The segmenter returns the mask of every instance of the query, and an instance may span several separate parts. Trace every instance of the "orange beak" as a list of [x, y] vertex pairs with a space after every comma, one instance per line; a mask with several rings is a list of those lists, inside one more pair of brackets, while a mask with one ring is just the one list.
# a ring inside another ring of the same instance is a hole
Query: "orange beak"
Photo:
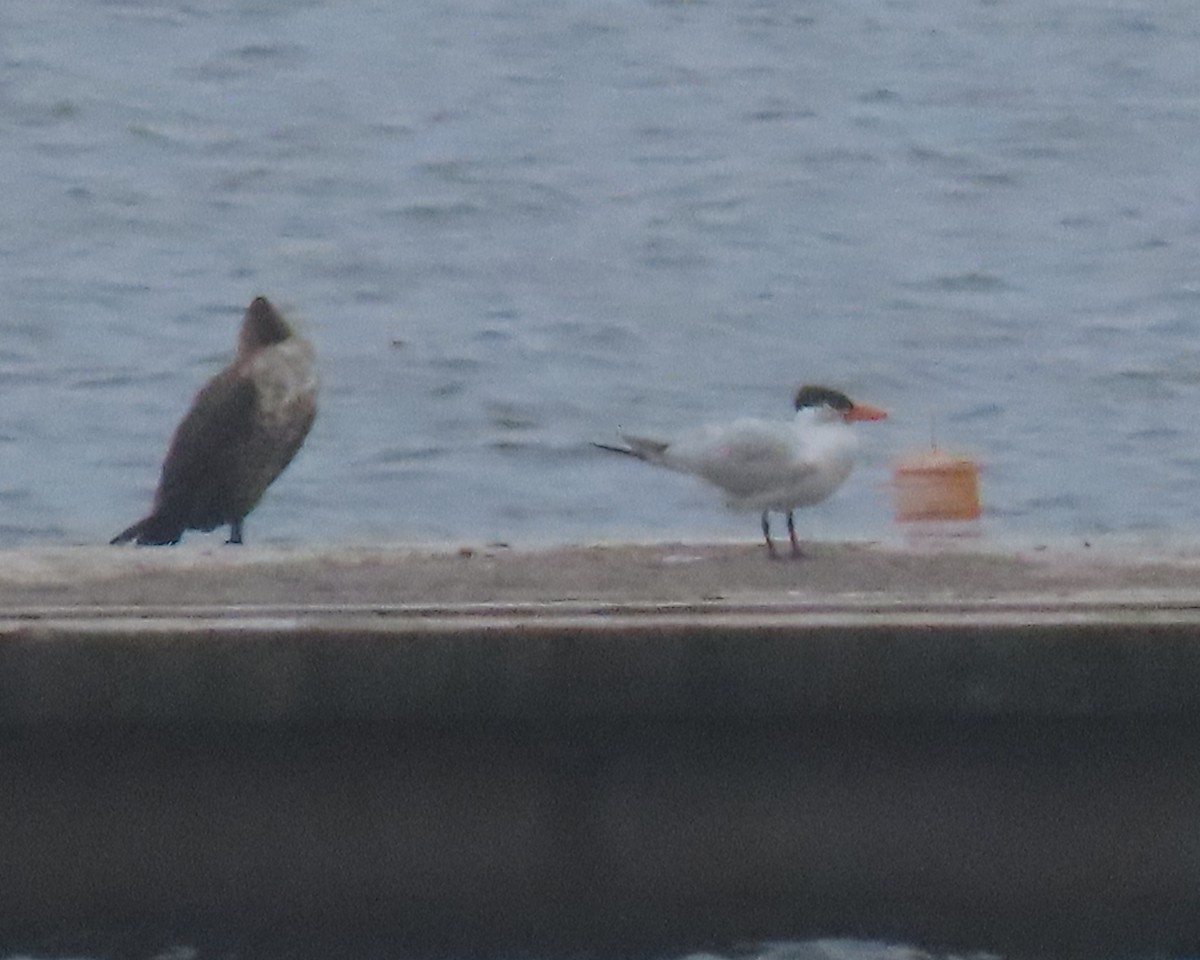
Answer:
[[886, 411], [881, 408], [863, 404], [856, 404], [845, 412], [844, 417], [847, 422], [868, 421], [877, 421], [886, 419], [888, 415]]

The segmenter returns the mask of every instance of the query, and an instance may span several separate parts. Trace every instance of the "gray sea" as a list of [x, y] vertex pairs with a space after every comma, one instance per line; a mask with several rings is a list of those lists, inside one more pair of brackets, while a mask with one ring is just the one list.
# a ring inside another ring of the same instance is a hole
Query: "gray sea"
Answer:
[[0, 24], [0, 547], [102, 542], [147, 510], [169, 437], [197, 388], [231, 356], [243, 306], [260, 292], [282, 304], [318, 346], [323, 376], [322, 412], [306, 447], [246, 524], [248, 543], [552, 542], [673, 537], [757, 538], [755, 519], [726, 513], [718, 495], [694, 481], [591, 449], [622, 431], [663, 434], [734, 415], [788, 416], [795, 384], [823, 382], [892, 411], [888, 423], [864, 425], [861, 467], [835, 499], [803, 515], [803, 533], [828, 539], [896, 536], [888, 479], [896, 458], [937, 443], [981, 462], [985, 535], [1187, 537], [1200, 527], [1200, 20], [1194, 0], [470, 0], [3, 0]]
[[[947, 954], [933, 954], [920, 949], [872, 941], [838, 940], [829, 939], [792, 943], [773, 943], [749, 946], [732, 954], [726, 955], [705, 952], [691, 954], [679, 960], [1003, 960], [998, 955], [985, 953]], [[175, 945], [160, 949], [149, 949], [143, 953], [125, 951], [121, 957], [136, 957], [140, 960], [239, 960], [243, 955], [237, 950], [205, 951], [189, 945]], [[26, 953], [8, 955], [4, 960], [42, 960]], [[66, 956], [64, 960], [88, 960], [84, 958]], [[379, 954], [372, 954], [372, 960], [379, 960]]]

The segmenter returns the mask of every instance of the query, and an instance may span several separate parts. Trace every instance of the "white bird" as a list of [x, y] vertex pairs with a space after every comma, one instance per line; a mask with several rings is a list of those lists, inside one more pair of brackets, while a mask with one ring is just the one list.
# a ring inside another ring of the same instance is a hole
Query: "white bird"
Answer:
[[785, 513], [793, 557], [803, 556], [795, 531], [793, 510], [822, 502], [840, 487], [853, 468], [858, 439], [848, 425], [854, 422], [886, 419], [887, 413], [879, 408], [853, 402], [845, 394], [827, 387], [808, 385], [800, 387], [795, 396], [796, 415], [791, 422], [746, 418], [710, 425], [667, 441], [622, 434], [626, 447], [594, 443], [598, 448], [631, 456], [678, 472], [694, 474], [725, 492], [730, 509], [761, 511], [762, 531], [771, 557], [777, 556], [769, 525], [769, 512]]

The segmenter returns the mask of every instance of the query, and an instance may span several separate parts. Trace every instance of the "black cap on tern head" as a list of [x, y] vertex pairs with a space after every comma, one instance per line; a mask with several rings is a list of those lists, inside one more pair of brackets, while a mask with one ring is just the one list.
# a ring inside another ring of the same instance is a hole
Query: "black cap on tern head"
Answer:
[[849, 397], [839, 391], [827, 387], [816, 385], [804, 385], [797, 390], [794, 403], [796, 410], [826, 406], [843, 413], [852, 409], [854, 404]]

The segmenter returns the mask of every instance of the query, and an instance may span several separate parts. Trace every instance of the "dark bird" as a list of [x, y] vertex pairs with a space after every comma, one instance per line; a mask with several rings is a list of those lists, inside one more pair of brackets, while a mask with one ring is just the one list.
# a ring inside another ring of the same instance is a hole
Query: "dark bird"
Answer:
[[245, 311], [235, 359], [200, 390], [171, 440], [150, 514], [114, 537], [112, 545], [134, 540], [141, 545], [177, 544], [186, 529], [209, 531], [227, 523], [230, 527], [229, 543], [242, 544], [243, 521], [300, 448], [315, 418], [317, 387], [314, 351], [310, 343], [296, 334], [267, 298], [257, 297]]
[[776, 556], [769, 525], [769, 511], [785, 513], [793, 557], [803, 556], [795, 531], [793, 510], [823, 501], [841, 486], [852, 470], [858, 440], [848, 424], [856, 421], [885, 419], [885, 410], [852, 402], [844, 393], [825, 387], [811, 385], [800, 387], [795, 396], [796, 415], [790, 422], [745, 418], [726, 423], [710, 425], [666, 441], [622, 434], [627, 446], [593, 445], [676, 471], [693, 474], [724, 491], [731, 509], [761, 511], [761, 527], [770, 556]]

